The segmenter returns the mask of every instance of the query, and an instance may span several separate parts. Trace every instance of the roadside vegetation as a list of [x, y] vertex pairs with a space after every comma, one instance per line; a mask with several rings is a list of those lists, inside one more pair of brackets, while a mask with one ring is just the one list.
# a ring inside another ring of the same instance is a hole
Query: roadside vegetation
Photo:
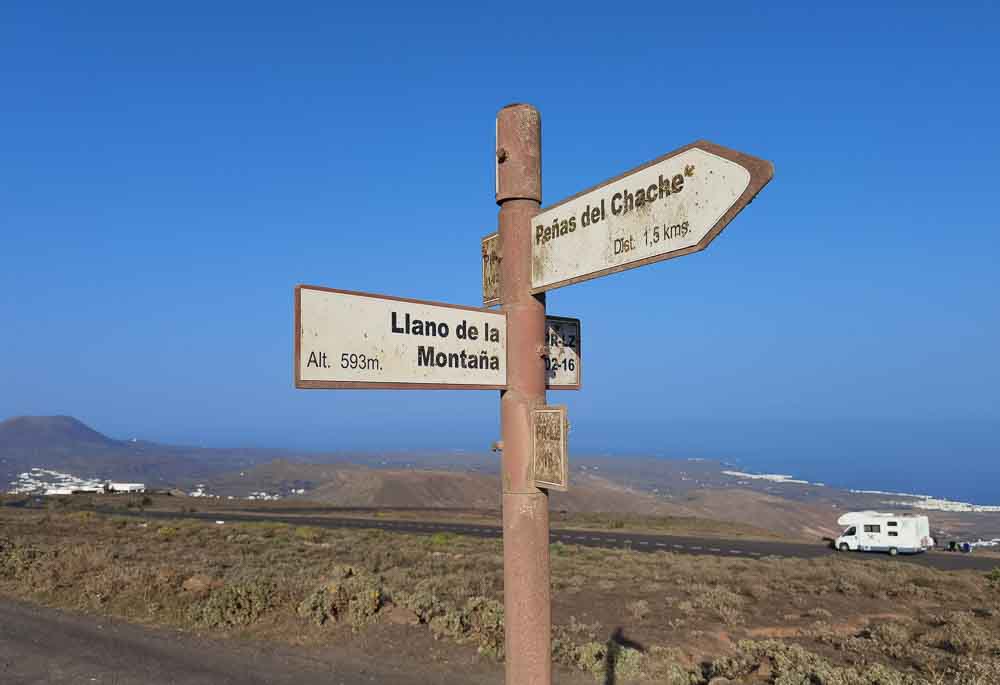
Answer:
[[[396, 508], [338, 508], [302, 499], [286, 499], [270, 502], [158, 495], [123, 496], [76, 495], [52, 500], [53, 507], [62, 510], [142, 510], [166, 512], [217, 514], [223, 517], [228, 513], [311, 517], [315, 516], [376, 518], [386, 520], [456, 523], [501, 526], [500, 510], [480, 510], [436, 508], [418, 509]], [[717, 537], [736, 537], [769, 540], [785, 540], [790, 538], [775, 532], [746, 524], [688, 516], [663, 516], [628, 513], [594, 513], [553, 510], [550, 515], [552, 528]]]
[[[553, 655], [558, 665], [599, 682], [652, 683], [675, 685], [734, 683], [786, 685], [983, 685], [1000, 683], [1000, 573], [944, 572], [887, 558], [747, 559], [605, 550], [558, 544], [552, 545]], [[0, 514], [0, 594], [40, 603], [222, 637], [264, 639], [311, 645], [347, 640], [432, 639], [478, 652], [482, 660], [503, 659], [502, 549], [499, 541], [440, 534], [424, 536], [376, 531], [325, 529], [267, 523], [218, 524], [189, 520], [153, 521], [83, 512], [1, 509]]]

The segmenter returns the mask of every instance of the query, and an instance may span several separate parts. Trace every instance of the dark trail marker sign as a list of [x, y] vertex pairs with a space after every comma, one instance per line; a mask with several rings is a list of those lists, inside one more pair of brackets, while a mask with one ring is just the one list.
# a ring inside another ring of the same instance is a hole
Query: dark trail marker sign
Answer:
[[534, 217], [532, 241], [532, 292], [537, 293], [703, 250], [773, 177], [772, 163], [705, 141], [700, 141], [686, 146], [549, 207]]
[[580, 320], [546, 316], [546, 291], [704, 249], [773, 177], [773, 166], [769, 162], [704, 141], [693, 143], [541, 211], [541, 128], [539, 112], [528, 104], [512, 104], [500, 110], [496, 123], [496, 202], [499, 206], [499, 231], [482, 239], [483, 306], [501, 305], [501, 311], [301, 285], [295, 291], [295, 386], [299, 388], [500, 389], [506, 685], [551, 685], [551, 625], [548, 490], [568, 487], [567, 420], [565, 407], [546, 406], [546, 390], [580, 388]]
[[581, 386], [581, 326], [580, 319], [547, 315], [545, 321], [546, 350], [544, 356], [546, 375], [546, 387], [550, 390], [579, 390]]

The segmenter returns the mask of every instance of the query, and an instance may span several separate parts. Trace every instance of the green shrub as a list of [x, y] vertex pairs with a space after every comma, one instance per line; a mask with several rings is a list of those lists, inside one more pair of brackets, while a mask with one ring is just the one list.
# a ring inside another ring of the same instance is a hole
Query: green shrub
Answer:
[[312, 543], [316, 543], [322, 540], [322, 532], [319, 528], [312, 527], [301, 526], [294, 529], [294, 533], [295, 537], [301, 540]]
[[88, 524], [94, 522], [97, 517], [97, 513], [90, 511], [77, 511], [66, 515], [72, 520], [77, 523]]
[[415, 613], [422, 623], [429, 623], [440, 607], [441, 601], [436, 591], [434, 581], [430, 579], [423, 579], [417, 583], [412, 592], [400, 592], [395, 594], [394, 601]]
[[288, 524], [264, 521], [256, 522], [242, 523], [240, 527], [250, 532], [256, 532], [263, 538], [273, 539], [280, 533], [287, 533], [290, 527]]
[[644, 671], [645, 655], [636, 649], [610, 641], [605, 643], [595, 642], [587, 642], [576, 647], [571, 652], [573, 665], [579, 669], [589, 672], [599, 679], [607, 679], [611, 670], [617, 679], [628, 680], [638, 677]]
[[681, 662], [682, 656], [678, 650], [656, 646], [652, 646], [645, 655], [645, 669], [658, 685], [695, 685], [702, 682], [701, 674], [693, 672]]
[[161, 538], [165, 540], [172, 540], [178, 535], [179, 531], [178, 527], [172, 526], [162, 526], [157, 529], [157, 535]]
[[996, 567], [991, 571], [986, 576], [988, 584], [995, 590], [1000, 590], [1000, 567]]
[[441, 611], [432, 617], [428, 623], [433, 634], [436, 639], [449, 638], [457, 641], [461, 641], [468, 631], [468, 625], [464, 613], [458, 609], [453, 607], [449, 607]]
[[712, 612], [726, 624], [732, 625], [742, 622], [742, 608], [746, 603], [746, 599], [725, 587], [716, 586], [702, 588], [693, 598], [693, 604], [695, 608]]
[[206, 600], [193, 606], [191, 610], [191, 618], [197, 623], [206, 627], [223, 628], [252, 625], [271, 607], [274, 590], [274, 584], [266, 580], [254, 580], [224, 586], [212, 592]]
[[34, 563], [44, 555], [42, 551], [32, 547], [21, 545], [5, 539], [0, 539], [0, 578], [8, 578], [15, 579], [23, 577]]
[[607, 645], [599, 642], [588, 642], [576, 647], [571, 652], [574, 665], [579, 669], [590, 672], [597, 676], [603, 675], [606, 669]]
[[469, 629], [478, 646], [478, 651], [498, 660], [504, 658], [504, 609], [501, 602], [483, 597], [474, 597], [469, 599], [465, 607]]
[[916, 685], [927, 681], [902, 674], [886, 666], [876, 663], [857, 668], [851, 667], [836, 667], [823, 658], [798, 645], [784, 643], [774, 640], [757, 641], [745, 640], [738, 644], [738, 655], [716, 660], [706, 665], [703, 675], [706, 680], [721, 677], [737, 680], [743, 679], [766, 662], [770, 664], [772, 672], [772, 682], [776, 685]]
[[312, 621], [317, 625], [323, 625], [330, 620], [335, 620], [336, 614], [333, 599], [325, 588], [317, 588], [310, 592], [297, 608], [297, 614], [301, 617]]
[[974, 619], [972, 615], [964, 612], [953, 612], [946, 616], [939, 616], [932, 619], [939, 626], [921, 636], [921, 641], [925, 644], [959, 655], [974, 655], [1000, 649], [989, 628], [983, 626]]
[[951, 674], [951, 678], [948, 682], [960, 683], [964, 685], [995, 685], [1000, 682], [1000, 657], [986, 658], [959, 657]]
[[442, 547], [443, 546], [451, 546], [456, 542], [457, 538], [455, 534], [447, 532], [439, 532], [431, 535], [429, 539], [429, 544], [432, 546]]
[[384, 604], [384, 592], [381, 579], [371, 574], [347, 565], [337, 565], [332, 570], [327, 583], [311, 591], [297, 608], [298, 615], [320, 625], [330, 622], [347, 621], [355, 630], [372, 622]]

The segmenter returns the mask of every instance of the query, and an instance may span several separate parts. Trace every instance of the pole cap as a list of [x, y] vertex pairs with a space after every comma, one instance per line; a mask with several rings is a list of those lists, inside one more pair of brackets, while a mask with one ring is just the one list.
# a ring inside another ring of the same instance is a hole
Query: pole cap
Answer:
[[528, 199], [541, 202], [541, 123], [539, 111], [530, 104], [516, 103], [505, 106], [498, 112], [496, 122], [495, 175], [496, 182], [495, 195], [498, 204], [510, 199]]

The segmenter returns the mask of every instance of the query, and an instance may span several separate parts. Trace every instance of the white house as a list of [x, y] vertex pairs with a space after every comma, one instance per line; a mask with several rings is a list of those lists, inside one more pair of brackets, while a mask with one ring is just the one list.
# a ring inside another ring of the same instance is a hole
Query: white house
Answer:
[[106, 488], [109, 493], [144, 493], [146, 489], [144, 484], [140, 483], [107, 482]]

